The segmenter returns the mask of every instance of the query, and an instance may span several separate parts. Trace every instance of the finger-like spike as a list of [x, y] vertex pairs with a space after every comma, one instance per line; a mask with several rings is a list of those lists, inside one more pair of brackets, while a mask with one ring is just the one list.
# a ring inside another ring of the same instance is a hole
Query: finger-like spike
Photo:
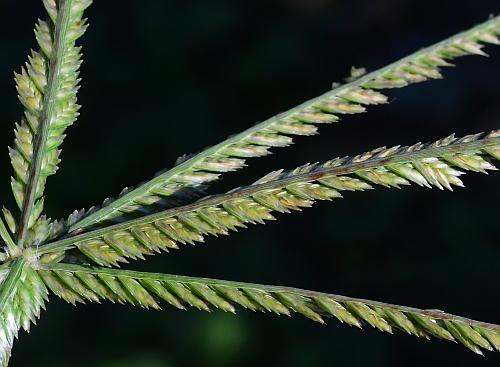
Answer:
[[[90, 267], [66, 264], [46, 264], [43, 272], [62, 274], [72, 273], [74, 278], [83, 279], [112, 279], [115, 283], [124, 286], [116, 288], [111, 282], [108, 290], [116, 297], [133, 304], [145, 306], [153, 302], [158, 307], [153, 297], [158, 297], [178, 308], [184, 309], [182, 302], [202, 310], [209, 311], [208, 303], [224, 311], [235, 312], [234, 305], [240, 305], [253, 311], [269, 311], [288, 316], [297, 313], [322, 324], [327, 317], [336, 317], [339, 321], [361, 328], [363, 322], [371, 325], [381, 331], [392, 333], [393, 329], [399, 329], [411, 335], [426, 338], [433, 336], [451, 341], [457, 341], [477, 353], [481, 353], [481, 349], [492, 350], [492, 347], [499, 348], [500, 326], [462, 318], [437, 310], [422, 310], [378, 302], [292, 288], [211, 279], [103, 268]], [[98, 292], [92, 285], [92, 280], [84, 283], [94, 292]], [[131, 299], [120, 294], [126, 290]], [[17, 323], [14, 317], [11, 322]], [[0, 347], [2, 336], [0, 333]]]
[[37, 273], [26, 263], [25, 259], [21, 258], [12, 262], [10, 268], [6, 269], [5, 277], [1, 280], [0, 293], [0, 366], [6, 366], [10, 356], [13, 342], [21, 328], [29, 332], [31, 323], [36, 323], [48, 294], [47, 289]]
[[[495, 18], [482, 24], [415, 53], [372, 73], [356, 73], [342, 85], [336, 84], [332, 90], [297, 107], [266, 120], [214, 146], [180, 161], [174, 168], [165, 171], [151, 180], [129, 191], [114, 201], [109, 201], [101, 208], [95, 211], [70, 227], [70, 231], [77, 231], [115, 218], [126, 220], [128, 215], [137, 214], [141, 215], [151, 210], [150, 206], [167, 209], [192, 199], [189, 193], [201, 186], [218, 179], [222, 173], [235, 170], [244, 166], [246, 158], [269, 155], [272, 147], [284, 147], [291, 144], [294, 135], [314, 135], [317, 131], [317, 125], [337, 122], [343, 114], [355, 114], [365, 112], [367, 106], [386, 103], [388, 98], [377, 90], [404, 87], [410, 84], [443, 77], [440, 68], [452, 66], [450, 61], [456, 57], [474, 54], [484, 55], [482, 48], [484, 43], [498, 44], [498, 28], [499, 18]], [[415, 173], [404, 179], [423, 185], [429, 184], [441, 188], [451, 189], [451, 185], [460, 185], [461, 181], [454, 177], [446, 181], [439, 173], [425, 174], [420, 171], [420, 176]], [[160, 198], [169, 199], [180, 195], [180, 201], [158, 200]], [[402, 179], [400, 183], [388, 184], [394, 186], [407, 184]]]
[[202, 242], [207, 235], [227, 234], [231, 230], [251, 224], [262, 224], [269, 220], [274, 220], [273, 211], [283, 213], [312, 206], [315, 201], [341, 198], [341, 191], [363, 191], [377, 185], [397, 188], [415, 183], [421, 186], [452, 190], [454, 186], [464, 186], [459, 177], [464, 173], [456, 168], [463, 168], [482, 173], [496, 168], [489, 162], [490, 151], [500, 147], [500, 136], [489, 134], [478, 134], [459, 139], [450, 136], [433, 143], [375, 149], [356, 156], [330, 160], [323, 164], [308, 164], [287, 172], [277, 171], [265, 176], [252, 185], [235, 189], [225, 194], [209, 197], [189, 205], [145, 216], [108, 227], [104, 230], [92, 231], [59, 240], [36, 251], [40, 254], [56, 253], [67, 250], [67, 246], [79, 248], [82, 253], [99, 265], [115, 266], [130, 259], [136, 259], [159, 251], [177, 248], [179, 244]]
[[86, 26], [82, 16], [84, 7], [74, 5], [84, 3], [80, 0], [58, 4], [53, 0], [44, 0], [44, 4], [49, 16], [48, 21], [38, 21], [35, 30], [36, 39], [40, 48], [40, 52], [32, 52], [28, 62], [15, 76], [16, 86], [20, 100], [25, 109], [25, 118], [16, 126], [15, 143], [10, 155], [15, 174], [12, 183], [12, 188], [18, 205], [22, 212], [18, 235], [20, 247], [34, 246], [34, 238], [29, 231], [38, 223], [43, 207], [42, 197], [47, 177], [56, 173], [59, 162], [60, 149], [58, 149], [65, 137], [64, 130], [75, 121], [78, 115], [78, 106], [76, 102], [76, 94], [78, 90], [78, 72], [81, 62], [80, 48], [75, 46], [75, 41], [85, 32]]

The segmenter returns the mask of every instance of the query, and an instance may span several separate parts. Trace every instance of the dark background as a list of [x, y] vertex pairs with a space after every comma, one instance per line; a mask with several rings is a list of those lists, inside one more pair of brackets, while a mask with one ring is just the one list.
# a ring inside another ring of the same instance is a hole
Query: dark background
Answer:
[[[346, 78], [352, 65], [375, 69], [482, 21], [499, 10], [498, 1], [415, 0], [397, 1], [300, 0], [252, 1], [210, 1], [124, 0], [120, 1], [97, 1], [88, 12], [91, 27], [82, 42], [85, 52], [80, 99], [83, 114], [64, 144], [63, 161], [59, 174], [49, 180], [47, 211], [53, 217], [65, 216], [75, 208], [88, 207], [172, 165], [178, 155], [199, 150], [329, 89], [332, 82]], [[226, 239], [212, 239], [194, 248], [185, 245], [178, 253], [161, 255], [129, 266], [136, 269], [293, 286], [425, 308], [435, 308], [489, 322], [500, 323], [499, 305], [498, 176], [466, 175], [467, 188], [452, 193], [416, 188], [350, 194], [333, 204], [321, 203], [303, 213], [279, 217], [279, 222], [242, 231]], [[23, 333], [15, 345], [12, 366], [120, 366], [127, 367], [214, 366], [415, 366], [420, 365], [499, 366], [499, 353], [482, 358], [457, 345], [437, 340], [426, 341], [403, 335], [385, 335], [368, 327], [362, 331], [331, 321], [324, 327], [298, 316], [290, 318], [241, 311], [237, 317], [219, 312], [178, 311], [166, 306], [161, 313], [110, 304], [72, 307], [53, 297], [48, 308], [29, 337]], [[251, 161], [248, 169], [228, 175], [211, 189], [213, 193], [251, 182], [271, 170], [361, 152], [381, 145], [408, 144], [440, 138], [450, 133], [465, 134], [497, 128], [500, 111], [500, 49], [489, 46], [490, 60], [475, 56], [459, 60], [458, 67], [444, 72], [447, 78], [391, 92], [392, 105], [372, 108], [368, 114], [343, 119], [338, 126], [324, 127], [319, 137], [296, 139], [296, 145], [265, 158]], [[2, 101], [1, 147], [13, 142], [12, 125], [23, 113], [16, 99], [12, 74], [25, 60], [30, 47], [35, 47], [32, 31], [36, 18], [45, 16], [39, 1], [4, 0], [1, 4], [0, 97]], [[1, 201], [13, 208], [7, 173], [11, 172], [6, 149], [0, 157]]]

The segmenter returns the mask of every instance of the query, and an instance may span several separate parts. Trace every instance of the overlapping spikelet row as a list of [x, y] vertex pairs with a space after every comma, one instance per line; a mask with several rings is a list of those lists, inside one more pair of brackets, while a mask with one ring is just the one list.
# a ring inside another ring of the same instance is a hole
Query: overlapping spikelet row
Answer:
[[285, 173], [280, 171], [269, 174], [253, 185], [236, 189], [226, 194], [207, 198], [190, 205], [173, 209], [61, 240], [42, 246], [38, 252], [47, 254], [45, 261], [60, 260], [66, 250], [76, 246], [80, 251], [99, 265], [116, 266], [121, 262], [127, 262], [127, 258], [136, 259], [162, 250], [177, 249], [179, 244], [202, 242], [205, 235], [225, 234], [249, 223], [263, 223], [267, 220], [273, 220], [273, 211], [284, 213], [310, 206], [317, 200], [330, 200], [341, 197], [341, 191], [361, 191], [372, 188], [373, 184], [389, 187], [398, 187], [415, 183], [422, 186], [452, 189], [452, 186], [464, 186], [459, 177], [466, 170], [484, 173], [495, 168], [487, 159], [499, 159], [500, 131], [494, 131], [488, 134], [469, 135], [460, 139], [450, 136], [431, 144], [418, 144], [408, 147], [380, 148], [354, 157], [338, 158], [319, 165], [307, 165]]
[[[0, 311], [0, 366], [3, 367], [7, 366], [11, 353], [12, 346], [15, 338], [17, 338], [18, 333], [21, 328], [29, 332], [31, 323], [36, 323], [36, 319], [39, 318], [40, 313], [48, 296], [48, 291], [43, 282], [36, 272], [28, 266], [24, 266], [21, 272], [20, 276], [15, 285], [15, 288], [7, 301], [5, 302], [3, 310]], [[6, 274], [2, 271], [2, 282], [5, 281]]]
[[448, 62], [457, 57], [467, 55], [486, 55], [482, 50], [484, 43], [500, 44], [498, 37], [500, 33], [500, 18], [495, 18], [474, 28], [414, 54], [386, 67], [333, 90], [317, 98], [259, 124], [189, 159], [184, 160], [179, 165], [134, 189], [125, 189], [117, 200], [107, 199], [103, 208], [91, 211], [87, 217], [70, 227], [74, 230], [132, 213], [143, 215], [157, 211], [161, 208], [168, 208], [178, 204], [178, 197], [190, 192], [189, 188], [197, 187], [218, 179], [221, 173], [236, 170], [245, 166], [245, 158], [266, 156], [271, 148], [292, 145], [292, 136], [299, 135], [307, 136], [316, 134], [318, 125], [336, 122], [343, 114], [355, 114], [365, 112], [366, 106], [387, 103], [387, 97], [380, 93], [378, 89], [398, 88], [430, 79], [441, 78], [440, 68], [452, 65]]
[[[68, 16], [68, 26], [64, 37], [55, 31], [55, 24], [58, 17], [58, 7], [55, 0], [45, 0], [44, 3], [49, 14], [49, 20], [38, 22], [35, 32], [40, 51], [32, 51], [29, 61], [15, 77], [19, 98], [25, 109], [24, 115], [20, 124], [16, 124], [14, 147], [9, 149], [14, 174], [11, 183], [15, 199], [20, 209], [23, 208], [30, 183], [36, 187], [31, 188], [34, 193], [33, 208], [29, 208], [31, 214], [26, 227], [33, 227], [43, 211], [43, 192], [47, 177], [56, 173], [60, 152], [59, 148], [65, 137], [64, 133], [67, 127], [74, 123], [78, 115], [79, 105], [77, 105], [78, 76], [81, 63], [81, 55], [80, 48], [75, 46], [75, 42], [86, 30], [86, 21], [82, 19], [83, 12], [90, 4], [92, 0], [72, 0]], [[36, 170], [39, 170], [38, 179], [34, 177]], [[57, 37], [64, 38], [56, 43]], [[42, 155], [36, 159], [37, 154]]]
[[299, 313], [317, 322], [324, 323], [324, 318], [334, 317], [343, 322], [361, 328], [365, 323], [382, 331], [392, 333], [393, 329], [398, 329], [411, 335], [427, 338], [431, 336], [452, 341], [458, 341], [477, 353], [481, 353], [481, 348], [489, 350], [500, 349], [500, 330], [498, 326], [465, 319], [438, 311], [421, 310], [388, 304], [290, 288], [241, 283], [200, 278], [195, 278], [109, 269], [90, 268], [65, 264], [54, 264], [40, 270], [40, 274], [47, 285], [56, 295], [73, 304], [88, 301], [98, 302], [103, 299], [121, 303], [128, 303], [147, 308], [160, 309], [159, 301], [163, 301], [180, 309], [191, 306], [201, 310], [209, 311], [211, 306], [234, 314], [237, 305], [253, 311], [268, 312], [289, 316], [294, 313]]

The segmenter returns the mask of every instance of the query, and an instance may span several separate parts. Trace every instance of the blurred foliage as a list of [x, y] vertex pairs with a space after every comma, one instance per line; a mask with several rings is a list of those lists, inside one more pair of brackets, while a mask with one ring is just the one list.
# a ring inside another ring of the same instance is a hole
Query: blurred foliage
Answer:
[[[328, 90], [332, 82], [346, 78], [352, 65], [373, 69], [486, 19], [491, 12], [498, 12], [498, 1], [347, 0], [203, 1], [148, 0], [96, 1], [88, 14], [91, 26], [84, 40], [83, 88], [81, 92], [82, 116], [65, 141], [60, 173], [48, 183], [49, 213], [54, 217], [64, 216], [77, 207], [87, 207], [172, 165], [178, 155], [199, 150], [276, 113]], [[355, 193], [333, 204], [326, 203], [300, 214], [279, 217], [279, 222], [249, 229], [225, 239], [211, 238], [203, 245], [150, 259], [150, 263], [131, 264], [137, 269], [294, 286], [426, 308], [436, 308], [499, 324], [498, 303], [498, 214], [494, 207], [485, 215], [476, 215], [486, 201], [498, 200], [498, 177], [467, 175], [465, 189], [450, 193], [420, 189]], [[298, 317], [291, 319], [242, 311], [237, 317], [218, 313], [183, 312], [167, 308], [160, 313], [111, 304], [79, 306], [76, 310], [54, 298], [51, 305], [31, 333], [15, 344], [12, 366], [109, 366], [132, 367], [286, 365], [290, 367], [343, 365], [362, 366], [473, 365], [498, 366], [500, 356], [489, 353], [484, 360], [451, 343], [418, 340], [401, 334], [390, 336], [368, 329], [362, 332], [334, 322], [322, 327]], [[323, 129], [318, 137], [300, 139], [294, 147], [251, 163], [247, 170], [229, 175], [211, 191], [222, 192], [233, 186], [251, 182], [267, 171], [364, 151], [380, 145], [405, 144], [436, 139], [454, 131], [460, 135], [497, 128], [500, 114], [500, 51], [490, 47], [491, 59], [470, 58], [459, 61], [456, 69], [445, 71], [445, 79], [392, 92], [393, 103]], [[3, 56], [0, 60], [0, 77], [3, 125], [0, 147], [11, 143], [13, 136], [8, 127], [21, 117], [21, 106], [16, 100], [12, 72], [20, 67], [33, 44], [33, 22], [44, 13], [39, 1], [4, 0], [0, 6], [4, 19], [0, 24]], [[13, 207], [8, 180], [0, 183], [0, 199]], [[0, 171], [10, 172], [7, 151], [0, 158]], [[423, 225], [431, 229], [423, 237], [411, 234]], [[315, 235], [305, 235], [306, 224]], [[192, 137], [193, 125], [200, 133]]]

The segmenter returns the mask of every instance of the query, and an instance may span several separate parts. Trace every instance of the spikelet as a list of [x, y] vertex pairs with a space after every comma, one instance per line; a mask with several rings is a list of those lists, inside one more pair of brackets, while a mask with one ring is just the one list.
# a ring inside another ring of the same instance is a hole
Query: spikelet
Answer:
[[81, 60], [80, 48], [75, 46], [75, 41], [87, 30], [86, 21], [82, 19], [83, 11], [91, 4], [91, 0], [74, 0], [66, 2], [68, 17], [58, 17], [60, 10], [55, 0], [45, 0], [44, 4], [49, 14], [49, 20], [38, 22], [35, 31], [36, 39], [40, 48], [38, 52], [32, 51], [29, 60], [19, 73], [14, 74], [19, 98], [25, 109], [24, 116], [19, 124], [16, 124], [14, 145], [9, 151], [14, 173], [11, 184], [16, 202], [20, 209], [26, 211], [24, 223], [20, 224], [21, 238], [25, 231], [33, 227], [40, 217], [43, 209], [43, 193], [47, 177], [56, 173], [59, 164], [60, 146], [65, 137], [64, 133], [67, 127], [73, 124], [77, 117], [79, 108], [76, 102], [79, 81], [78, 77]]
[[179, 205], [179, 198], [185, 202], [190, 200], [193, 193], [189, 188], [195, 188], [217, 180], [222, 173], [236, 170], [244, 167], [246, 158], [265, 156], [270, 153], [270, 148], [289, 146], [292, 142], [292, 137], [296, 135], [305, 136], [316, 135], [319, 125], [337, 122], [343, 114], [356, 114], [365, 112], [367, 106], [387, 103], [387, 97], [379, 92], [380, 89], [397, 88], [428, 80], [441, 78], [441, 68], [452, 65], [448, 62], [457, 57], [467, 55], [485, 55], [482, 49], [485, 44], [500, 44], [497, 37], [500, 33], [500, 17], [496, 17], [478, 26], [418, 52], [377, 71], [355, 78], [350, 82], [286, 112], [265, 121], [198, 154], [182, 160], [180, 164], [134, 189], [129, 189], [122, 193], [117, 200], [107, 199], [100, 210], [91, 210], [86, 218], [71, 226], [71, 230], [81, 229], [109, 220], [121, 221], [130, 214], [143, 215]]
[[182, 310], [190, 306], [207, 312], [213, 307], [226, 312], [235, 313], [238, 306], [254, 311], [267, 312], [289, 316], [295, 313], [300, 314], [316, 322], [325, 323], [325, 319], [334, 318], [343, 323], [361, 328], [366, 324], [381, 331], [391, 333], [396, 329], [413, 336], [427, 338], [434, 337], [450, 341], [459, 342], [476, 353], [482, 354], [482, 349], [500, 351], [500, 326], [480, 322], [459, 317], [435, 310], [423, 310], [395, 305], [291, 288], [171, 275], [86, 267], [66, 264], [47, 265], [39, 271], [40, 275], [50, 289], [58, 296], [72, 304], [106, 300], [121, 303], [128, 303], [145, 308], [160, 309], [160, 303], [164, 302]]
[[361, 191], [372, 189], [374, 185], [397, 188], [415, 183], [420, 186], [452, 190], [453, 186], [464, 186], [459, 177], [467, 170], [484, 173], [495, 168], [490, 161], [496, 157], [488, 155], [500, 146], [500, 136], [497, 130], [487, 134], [478, 134], [456, 139], [453, 135], [430, 144], [417, 144], [407, 147], [381, 148], [353, 157], [338, 158], [322, 164], [306, 165], [288, 172], [277, 171], [265, 176], [253, 185], [239, 188], [222, 195], [206, 198], [192, 204], [158, 213], [50, 243], [40, 248], [38, 253], [48, 256], [76, 247], [91, 260], [102, 266], [116, 266], [131, 259], [143, 259], [145, 255], [177, 249], [180, 244], [203, 242], [205, 235], [224, 235], [236, 229], [274, 219], [272, 212], [286, 213], [308, 207], [318, 200], [330, 200], [342, 197], [342, 191]]

